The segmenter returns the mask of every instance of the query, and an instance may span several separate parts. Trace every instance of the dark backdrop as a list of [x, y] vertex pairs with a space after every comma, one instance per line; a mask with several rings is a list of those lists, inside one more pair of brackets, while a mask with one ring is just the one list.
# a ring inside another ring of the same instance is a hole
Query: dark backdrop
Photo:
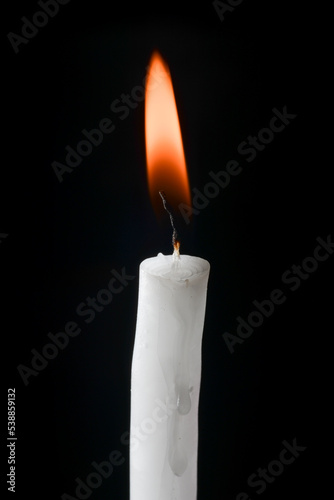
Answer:
[[[158, 49], [170, 67], [179, 113], [190, 182], [196, 204], [203, 203], [190, 224], [180, 223], [181, 252], [204, 257], [211, 263], [203, 344], [203, 364], [199, 422], [198, 499], [264, 499], [303, 498], [308, 493], [319, 499], [331, 490], [326, 469], [329, 433], [326, 422], [331, 391], [326, 353], [331, 350], [333, 251], [329, 244], [312, 258], [321, 238], [325, 242], [333, 235], [330, 138], [325, 88], [327, 77], [325, 6], [308, 8], [304, 2], [233, 1], [228, 10], [211, 2], [123, 3], [118, 6], [97, 0], [87, 3], [71, 0], [47, 21], [37, 1], [17, 1], [3, 7], [2, 145], [0, 246], [2, 362], [4, 369], [2, 399], [4, 422], [2, 429], [3, 470], [9, 473], [6, 416], [7, 388], [16, 389], [16, 498], [61, 499], [64, 492], [75, 499], [76, 478], [85, 480], [94, 470], [92, 463], [105, 461], [113, 450], [118, 450], [125, 460], [86, 497], [98, 500], [129, 499], [129, 448], [125, 442], [130, 418], [130, 371], [135, 329], [139, 264], [144, 258], [171, 251], [171, 231], [167, 215], [158, 223], [149, 201], [145, 168], [143, 101], [124, 115], [110, 109], [115, 100], [141, 86], [152, 51]], [[66, 147], [75, 148], [85, 138], [81, 130], [93, 130], [106, 117], [116, 126], [76, 167], [57, 178], [52, 162], [65, 163]], [[94, 315], [79, 316], [76, 308], [108, 285], [113, 270], [126, 276], [122, 291]], [[47, 351], [51, 358], [32, 373], [32, 360], [65, 326], [75, 334], [63, 349]], [[212, 196], [210, 171], [220, 176], [230, 160], [238, 161], [241, 171]], [[268, 301], [274, 288], [281, 290], [281, 304], [267, 305], [267, 318], [255, 313], [254, 301]], [[277, 461], [286, 443], [297, 446], [293, 463], [280, 465]], [[276, 111], [287, 115], [281, 131], [267, 132]], [[22, 42], [23, 16], [40, 24], [38, 32], [30, 25]], [[244, 337], [236, 336], [240, 320], [262, 323], [242, 330]], [[247, 151], [247, 142], [261, 135], [255, 150]], [[259, 483], [259, 467], [271, 471]], [[211, 195], [207, 202], [197, 193]]]

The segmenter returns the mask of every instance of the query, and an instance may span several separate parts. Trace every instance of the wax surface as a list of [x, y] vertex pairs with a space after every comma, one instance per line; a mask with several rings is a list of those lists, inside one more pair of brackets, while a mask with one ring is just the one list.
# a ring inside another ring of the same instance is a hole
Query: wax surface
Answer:
[[140, 265], [139, 295], [136, 333], [132, 365], [131, 401], [130, 464], [130, 488], [131, 500], [195, 500], [197, 487], [198, 406], [201, 369], [201, 345], [204, 320], [207, 284], [210, 264], [201, 258], [183, 255], [178, 259], [160, 254], [156, 257], [147, 259]]

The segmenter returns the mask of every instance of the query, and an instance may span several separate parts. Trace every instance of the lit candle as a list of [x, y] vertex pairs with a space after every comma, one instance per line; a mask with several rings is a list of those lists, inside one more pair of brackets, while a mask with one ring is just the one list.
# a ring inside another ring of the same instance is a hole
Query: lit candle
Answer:
[[[131, 395], [130, 462], [130, 500], [195, 500], [197, 491], [198, 404], [201, 373], [201, 349], [205, 310], [207, 285], [210, 265], [207, 261], [198, 257], [179, 254], [179, 244], [174, 240], [174, 254], [167, 256], [162, 255], [144, 260], [140, 266], [137, 324], [132, 364]], [[151, 197], [159, 196], [161, 189], [165, 192], [168, 200], [175, 204], [178, 200], [191, 203], [181, 135], [172, 85], [168, 68], [156, 52], [152, 58], [146, 86], [145, 109], [147, 162]], [[152, 79], [155, 73], [161, 76], [158, 84]]]

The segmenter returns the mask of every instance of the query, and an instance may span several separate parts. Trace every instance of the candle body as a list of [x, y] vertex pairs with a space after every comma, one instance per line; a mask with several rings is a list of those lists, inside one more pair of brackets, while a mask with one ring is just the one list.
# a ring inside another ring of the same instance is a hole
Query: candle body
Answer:
[[207, 285], [209, 273], [209, 263], [203, 259], [183, 255], [176, 262], [173, 257], [160, 254], [156, 257], [144, 260], [140, 265], [139, 292], [136, 332], [132, 363], [131, 390], [130, 463], [130, 500], [195, 500], [197, 489], [198, 404], [201, 373], [201, 349], [205, 310]]

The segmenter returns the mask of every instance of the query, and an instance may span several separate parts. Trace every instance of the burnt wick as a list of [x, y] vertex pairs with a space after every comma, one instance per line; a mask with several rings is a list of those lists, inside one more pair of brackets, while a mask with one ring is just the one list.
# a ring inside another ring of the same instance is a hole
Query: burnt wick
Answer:
[[181, 255], [179, 253], [180, 243], [174, 223], [174, 219], [172, 214], [167, 205], [167, 202], [165, 194], [163, 191], [159, 191], [159, 196], [160, 194], [163, 204], [164, 208], [168, 214], [170, 218], [171, 225], [173, 230], [172, 238], [172, 242], [174, 250], [174, 254], [178, 257]]

